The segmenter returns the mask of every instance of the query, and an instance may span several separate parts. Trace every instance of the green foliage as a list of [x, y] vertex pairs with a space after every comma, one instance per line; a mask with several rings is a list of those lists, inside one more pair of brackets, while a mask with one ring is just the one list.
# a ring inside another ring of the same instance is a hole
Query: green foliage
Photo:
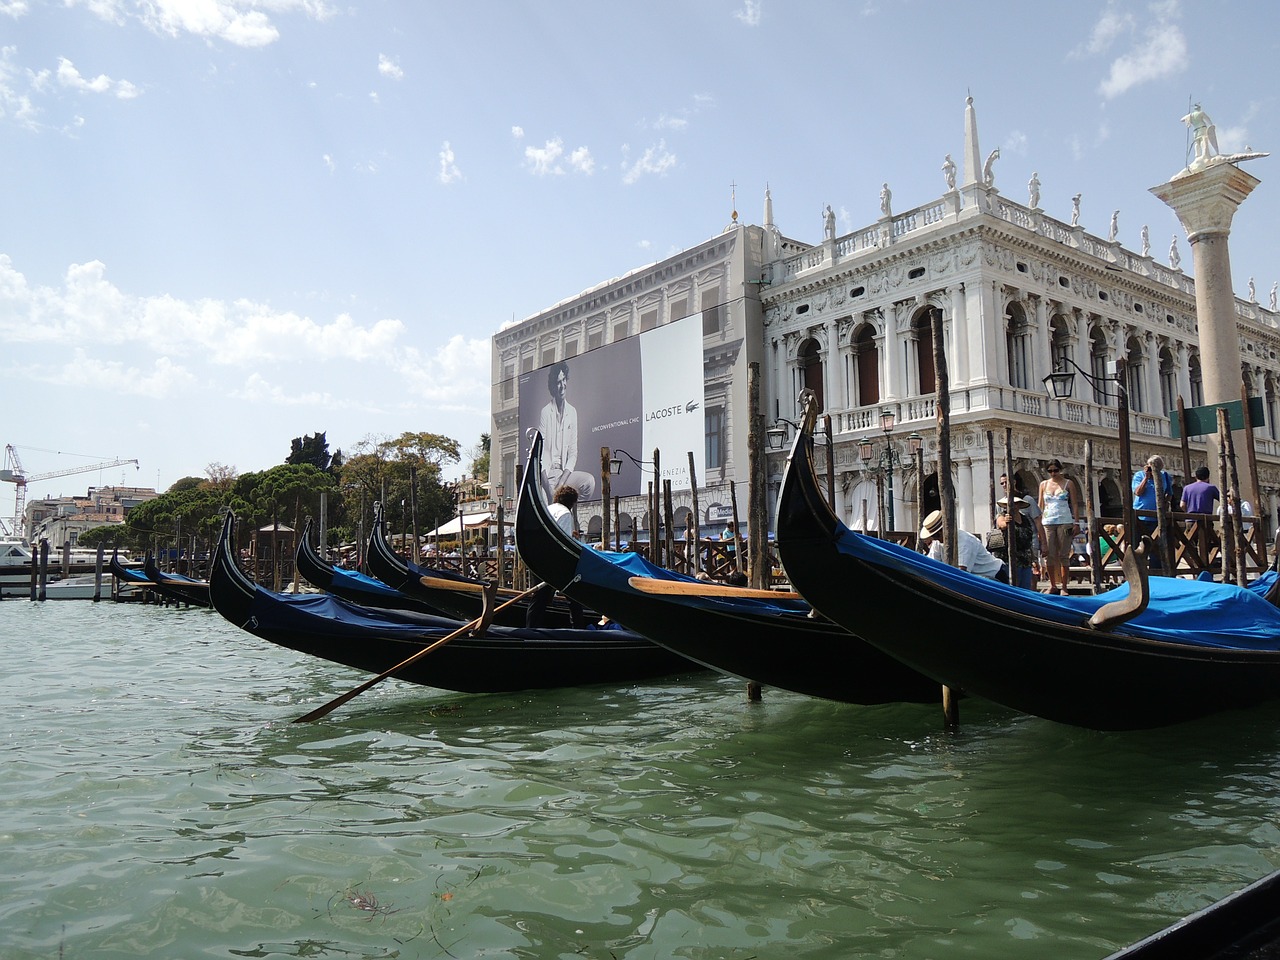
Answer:
[[126, 538], [127, 531], [124, 524], [114, 523], [91, 528], [81, 533], [77, 539], [77, 546], [81, 548], [92, 549], [101, 545], [108, 549], [124, 545]]
[[291, 451], [285, 463], [291, 465], [312, 464], [322, 471], [330, 471], [333, 459], [329, 453], [326, 432], [319, 432], [313, 435], [305, 435], [300, 438], [294, 438], [291, 443]]

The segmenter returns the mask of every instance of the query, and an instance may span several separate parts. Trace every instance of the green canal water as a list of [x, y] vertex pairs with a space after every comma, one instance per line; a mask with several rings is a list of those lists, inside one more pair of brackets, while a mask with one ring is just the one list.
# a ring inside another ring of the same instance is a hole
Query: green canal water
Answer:
[[1280, 866], [1280, 710], [1269, 706], [1157, 732], [1104, 734], [1072, 729], [967, 700], [959, 732], [944, 733], [935, 707], [839, 705], [766, 689], [763, 703], [747, 703], [741, 682], [701, 672], [641, 685], [488, 696], [460, 695], [388, 681], [311, 726], [290, 720], [360, 682], [364, 675], [264, 644], [209, 613], [105, 603], [4, 601], [0, 611], [0, 958], [581, 958], [1042, 958], [1096, 960]]

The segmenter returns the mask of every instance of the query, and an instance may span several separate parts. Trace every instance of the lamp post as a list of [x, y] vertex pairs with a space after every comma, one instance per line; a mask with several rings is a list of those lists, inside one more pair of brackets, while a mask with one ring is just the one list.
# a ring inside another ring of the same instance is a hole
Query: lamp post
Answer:
[[[890, 436], [895, 426], [896, 416], [892, 410], [885, 408], [880, 413], [880, 425], [884, 438], [884, 446], [877, 456], [875, 452], [875, 440], [870, 436], [858, 441], [859, 453], [866, 469], [881, 472], [886, 476], [887, 500], [887, 515], [888, 531], [893, 531], [895, 523], [893, 501], [893, 481], [894, 467], [905, 463], [898, 453]], [[906, 438], [912, 462], [914, 462], [917, 453], [922, 447], [923, 438], [917, 433], [913, 432]]]
[[[1076, 373], [1082, 375], [1086, 381], [1107, 396], [1104, 382], [1114, 385], [1117, 403], [1118, 433], [1120, 448], [1120, 471], [1123, 482], [1122, 492], [1122, 505], [1126, 534], [1135, 530], [1132, 503], [1129, 488], [1131, 473], [1131, 448], [1128, 395], [1124, 382], [1124, 360], [1119, 358], [1115, 362], [1115, 375], [1111, 377], [1096, 376], [1086, 371], [1068, 356], [1061, 356], [1057, 370], [1042, 379], [1055, 399], [1063, 400], [1071, 399]], [[1075, 370], [1064, 369], [1064, 364]]]

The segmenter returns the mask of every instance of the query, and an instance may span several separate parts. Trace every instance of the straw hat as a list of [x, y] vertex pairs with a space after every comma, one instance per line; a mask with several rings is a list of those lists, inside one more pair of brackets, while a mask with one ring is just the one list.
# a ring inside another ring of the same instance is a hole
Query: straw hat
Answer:
[[929, 539], [939, 537], [943, 529], [943, 513], [939, 510], [935, 510], [926, 516], [919, 532], [920, 539]]
[[[1020, 497], [1014, 497], [1013, 502], [1014, 506], [1019, 509], [1024, 509], [1029, 505], [1027, 501]], [[1009, 499], [1007, 496], [996, 501], [998, 505], [1007, 509], [1009, 504]]]

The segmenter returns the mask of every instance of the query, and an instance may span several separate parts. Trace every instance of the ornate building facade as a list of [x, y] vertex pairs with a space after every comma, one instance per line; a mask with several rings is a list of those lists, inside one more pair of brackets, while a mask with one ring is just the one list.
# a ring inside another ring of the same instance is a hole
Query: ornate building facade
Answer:
[[[516, 423], [518, 375], [700, 310], [704, 316], [707, 476], [700, 481], [703, 523], [716, 523], [728, 481], [748, 482], [747, 364], [762, 364], [761, 412], [769, 424], [782, 427], [799, 418], [797, 395], [806, 386], [816, 391], [831, 422], [830, 444], [837, 512], [853, 527], [915, 529], [937, 491], [935, 476], [919, 491], [905, 443], [909, 433], [923, 436], [927, 475], [934, 471], [936, 400], [931, 324], [941, 317], [950, 389], [951, 454], [959, 526], [979, 533], [987, 528], [991, 477], [1003, 473], [1005, 428], [1010, 428], [1015, 474], [1033, 492], [1054, 457], [1080, 482], [1089, 481], [1101, 516], [1119, 516], [1130, 477], [1120, 461], [1117, 401], [1107, 382], [1121, 359], [1131, 415], [1133, 469], [1158, 452], [1178, 483], [1185, 482], [1180, 444], [1172, 435], [1168, 411], [1202, 404], [1194, 280], [1183, 272], [1175, 245], [1164, 264], [1152, 256], [1148, 241], [1135, 253], [1110, 236], [1093, 236], [1076, 222], [1057, 221], [1039, 209], [1039, 185], [1033, 176], [1025, 205], [1007, 198], [996, 185], [991, 155], [982, 163], [972, 101], [965, 114], [965, 148], [960, 169], [945, 166], [946, 192], [905, 212], [894, 212], [887, 183], [881, 190], [881, 219], [847, 235], [835, 236], [833, 216], [824, 217], [822, 242], [807, 245], [781, 236], [766, 193], [763, 226], [738, 225], [681, 254], [601, 285], [501, 331], [493, 339], [493, 478], [512, 493], [524, 448]], [[1251, 298], [1235, 300], [1243, 387], [1264, 403], [1265, 423], [1255, 426], [1259, 478], [1256, 513], [1275, 517], [1280, 476], [1276, 421], [1280, 370], [1280, 312]], [[1046, 374], [1075, 364], [1097, 381], [1078, 380], [1072, 400], [1054, 400], [1043, 383]], [[895, 467], [886, 517], [879, 516], [875, 476]], [[767, 453], [771, 511], [786, 451]], [[1207, 460], [1204, 440], [1191, 438], [1192, 470]], [[1092, 441], [1093, 475], [1086, 478], [1085, 441]], [[868, 437], [880, 456], [862, 459]], [[884, 412], [893, 413], [893, 429], [881, 430]]]

